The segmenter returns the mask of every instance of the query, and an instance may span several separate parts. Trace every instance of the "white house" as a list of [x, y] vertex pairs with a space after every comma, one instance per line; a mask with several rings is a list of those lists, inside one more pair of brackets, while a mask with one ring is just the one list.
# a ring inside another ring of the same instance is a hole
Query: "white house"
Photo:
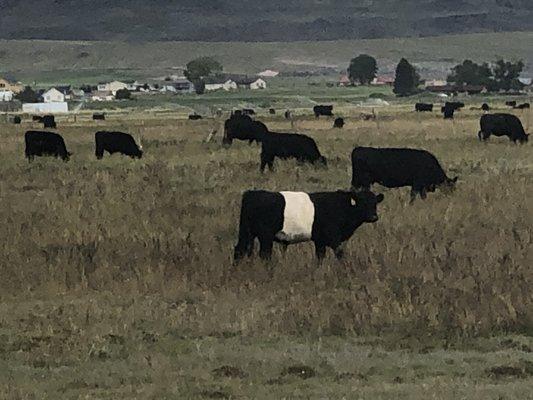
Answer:
[[103, 91], [97, 90], [99, 91], [92, 92], [91, 95], [91, 101], [113, 101], [115, 98], [111, 91]]
[[239, 88], [255, 90], [260, 89], [266, 89], [267, 84], [266, 83], [263, 79], [259, 78], [251, 78], [246, 77], [242, 78], [236, 79], [235, 80]]
[[11, 90], [2, 90], [4, 91], [0, 91], [0, 102], [8, 102], [13, 100], [14, 94]]
[[446, 86], [447, 85], [447, 81], [442, 79], [433, 79], [429, 80], [426, 80], [424, 86], [427, 87], [433, 86], [436, 87]]
[[205, 83], [205, 90], [208, 91], [224, 90], [228, 91], [232, 90], [236, 90], [238, 87], [237, 83], [231, 79], [214, 77], [209, 77], [204, 79]]
[[279, 73], [280, 72], [268, 69], [266, 70], [261, 72], [257, 74], [258, 76], [263, 77], [275, 77], [279, 75]]
[[23, 112], [30, 113], [68, 113], [68, 103], [64, 102], [51, 102], [49, 103], [26, 103], [22, 105]]
[[65, 95], [55, 88], [52, 88], [47, 91], [43, 93], [42, 97], [44, 103], [60, 103], [65, 102]]
[[118, 81], [115, 81], [107, 83], [102, 83], [98, 84], [97, 89], [100, 92], [110, 92], [115, 96], [117, 91], [120, 90], [124, 89], [128, 89], [128, 84]]

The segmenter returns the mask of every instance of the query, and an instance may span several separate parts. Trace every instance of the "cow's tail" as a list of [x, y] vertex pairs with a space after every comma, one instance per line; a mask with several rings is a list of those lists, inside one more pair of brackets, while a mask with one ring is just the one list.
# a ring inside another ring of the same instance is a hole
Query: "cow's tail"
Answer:
[[242, 198], [240, 219], [239, 226], [238, 242], [234, 249], [234, 263], [238, 263], [245, 255], [250, 256], [253, 251], [253, 238], [251, 222], [253, 210], [250, 201], [250, 192], [245, 192]]

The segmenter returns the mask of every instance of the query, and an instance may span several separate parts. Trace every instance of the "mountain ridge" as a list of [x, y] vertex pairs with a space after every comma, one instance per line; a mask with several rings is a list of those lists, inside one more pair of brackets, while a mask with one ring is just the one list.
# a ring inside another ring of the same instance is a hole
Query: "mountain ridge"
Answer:
[[526, 31], [533, 30], [533, 2], [526, 0], [365, 0], [360, 1], [330, 0], [272, 0], [267, 3], [260, 0], [242, 0], [237, 3], [230, 0], [152, 0], [148, 3], [143, 0], [39, 0], [3, 0], [0, 6], [0, 39], [87, 40], [168, 41], [247, 41], [251, 42], [308, 41], [402, 37], [419, 37], [481, 32]]

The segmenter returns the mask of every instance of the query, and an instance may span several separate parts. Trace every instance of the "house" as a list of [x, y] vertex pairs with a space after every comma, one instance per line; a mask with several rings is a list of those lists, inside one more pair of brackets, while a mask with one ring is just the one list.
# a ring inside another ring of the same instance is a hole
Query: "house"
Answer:
[[393, 87], [395, 79], [393, 76], [378, 76], [371, 81], [371, 85], [382, 86], [388, 85]]
[[177, 79], [172, 82], [172, 84], [178, 92], [183, 93], [190, 93], [194, 92], [195, 88], [193, 83], [186, 79]]
[[339, 78], [338, 86], [345, 87], [350, 86], [351, 84], [351, 82], [347, 74], [341, 74]]
[[12, 81], [14, 80], [4, 78], [0, 78], [0, 91], [10, 91], [14, 93], [15, 94], [22, 92], [24, 88], [22, 84], [18, 82]]
[[226, 91], [235, 90], [239, 88], [236, 82], [229, 78], [221, 76], [215, 76], [213, 77], [208, 77], [204, 78], [205, 86], [205, 90], [208, 91], [224, 90]]
[[44, 103], [60, 103], [65, 102], [65, 96], [62, 92], [55, 88], [52, 88], [47, 91], [46, 91], [42, 94], [42, 98]]
[[8, 102], [12, 101], [14, 96], [14, 92], [10, 90], [0, 90], [0, 102]]
[[85, 91], [81, 89], [73, 89], [71, 92], [72, 99], [73, 98], [81, 98], [85, 97]]
[[165, 84], [160, 87], [159, 91], [163, 93], [177, 93], [177, 89], [173, 85], [169, 84]]
[[34, 114], [35, 113], [39, 114], [52, 113], [52, 114], [59, 113], [68, 113], [68, 103], [64, 102], [53, 102], [49, 103], [26, 103], [22, 105], [23, 112], [28, 113]]
[[261, 72], [257, 74], [260, 77], [267, 77], [267, 78], [271, 77], [275, 77], [279, 75], [279, 73], [280, 72], [268, 69], [266, 70]]
[[100, 92], [111, 92], [113, 96], [115, 96], [117, 91], [119, 90], [128, 89], [128, 84], [118, 81], [111, 81], [113, 82], [105, 83], [99, 83], [97, 87], [97, 91]]
[[98, 90], [93, 92], [92, 92], [90, 97], [91, 101], [113, 101], [115, 98], [112, 92], [110, 91], [102, 91]]
[[266, 89], [267, 85], [265, 81], [263, 79], [259, 78], [239, 77], [241, 78], [234, 78], [234, 82], [237, 84], [238, 88], [254, 90], [262, 89]]
[[424, 84], [425, 87], [440, 87], [448, 85], [446, 80], [432, 79], [430, 80], [426, 80]]

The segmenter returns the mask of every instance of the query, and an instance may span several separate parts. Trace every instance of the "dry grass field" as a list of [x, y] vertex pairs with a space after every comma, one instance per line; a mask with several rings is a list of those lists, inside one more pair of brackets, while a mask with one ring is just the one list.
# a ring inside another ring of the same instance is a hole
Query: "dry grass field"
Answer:
[[[59, 122], [59, 129], [74, 157], [67, 163], [53, 159], [38, 159], [30, 165], [23, 157], [23, 132], [32, 125], [0, 125], [0, 399], [231, 399], [266, 398], [305, 399], [532, 399], [533, 395], [533, 143], [519, 146], [495, 137], [486, 145], [477, 141], [479, 111], [461, 111], [454, 122], [443, 121], [439, 113], [418, 115], [402, 106], [379, 110], [377, 122], [358, 120], [359, 109], [344, 110], [348, 125], [342, 130], [331, 130], [332, 121], [299, 116], [295, 130], [312, 136], [329, 161], [328, 169], [279, 161], [276, 172], [259, 174], [259, 147], [242, 143], [223, 150], [219, 140], [204, 144], [205, 137], [220, 121], [188, 121], [167, 113], [112, 116], [98, 125], [87, 118]], [[373, 191], [385, 194], [378, 223], [363, 225], [348, 243], [346, 260], [340, 263], [330, 253], [321, 265], [316, 264], [312, 244], [293, 245], [284, 255], [276, 248], [271, 264], [252, 259], [234, 267], [230, 258], [236, 241], [241, 192], [247, 189], [322, 191], [349, 188], [351, 174], [349, 154], [355, 145], [416, 147], [433, 151], [450, 176], [460, 176], [454, 193], [435, 192], [409, 205], [409, 189], [391, 190], [376, 186]], [[94, 132], [105, 127], [142, 135], [145, 155], [141, 161], [115, 156], [98, 161], [94, 158]], [[272, 130], [291, 131], [290, 123], [278, 117], [259, 116]], [[531, 128], [533, 112], [518, 114]]]

